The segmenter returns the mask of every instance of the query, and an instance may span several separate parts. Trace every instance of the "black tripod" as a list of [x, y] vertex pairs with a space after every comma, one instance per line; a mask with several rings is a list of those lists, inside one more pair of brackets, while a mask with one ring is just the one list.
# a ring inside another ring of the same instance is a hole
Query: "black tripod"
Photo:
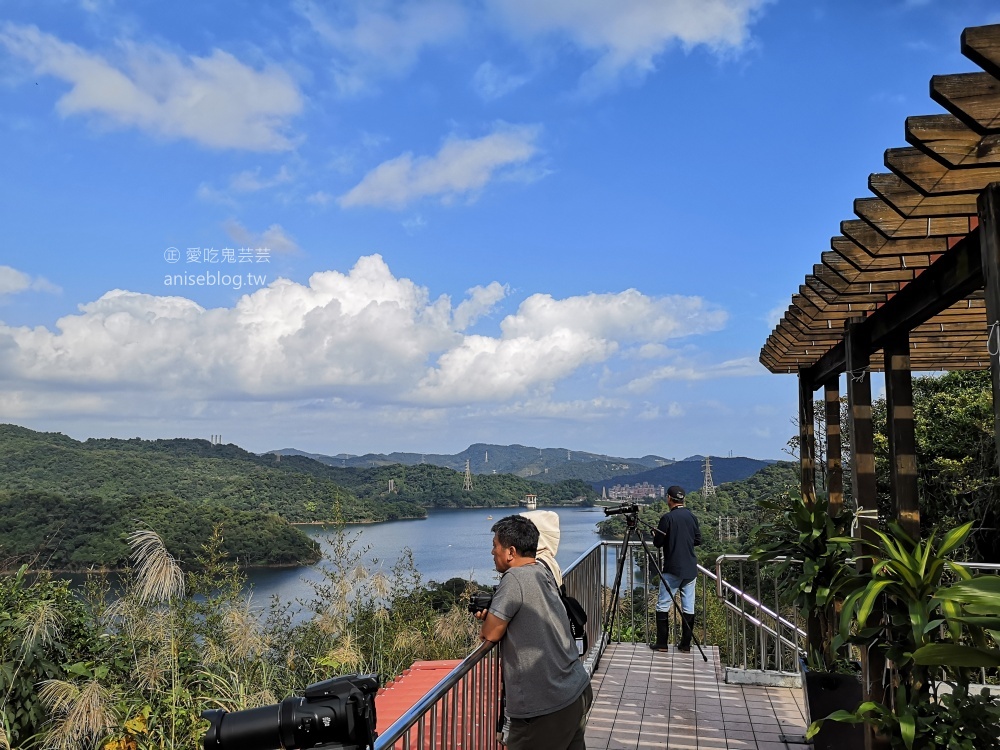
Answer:
[[[620, 588], [623, 571], [628, 554], [628, 546], [633, 535], [638, 538], [646, 555], [647, 562], [653, 569], [672, 601], [676, 612], [681, 612], [680, 603], [677, 598], [677, 592], [672, 590], [656, 561], [654, 553], [650, 550], [647, 543], [638, 530], [638, 510], [636, 506], [636, 510], [621, 511], [626, 524], [626, 529], [618, 559], [611, 603], [605, 618], [605, 642], [610, 642], [620, 597]], [[689, 631], [684, 635], [689, 635], [705, 662], [709, 661], [700, 643], [694, 634], [692, 625], [682, 616], [678, 618], [683, 630]], [[656, 532], [660, 530], [650, 528]]]

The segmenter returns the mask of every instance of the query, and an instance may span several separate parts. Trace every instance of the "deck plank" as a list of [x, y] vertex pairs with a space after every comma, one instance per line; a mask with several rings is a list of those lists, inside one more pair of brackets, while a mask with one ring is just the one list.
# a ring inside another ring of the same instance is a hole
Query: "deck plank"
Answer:
[[698, 653], [654, 652], [644, 644], [621, 643], [609, 645], [592, 680], [595, 697], [586, 732], [587, 750], [644, 750], [648, 748], [666, 748], [670, 750], [806, 750], [803, 736], [806, 726], [801, 689], [732, 685], [724, 684], [717, 647], [706, 647], [707, 664]]

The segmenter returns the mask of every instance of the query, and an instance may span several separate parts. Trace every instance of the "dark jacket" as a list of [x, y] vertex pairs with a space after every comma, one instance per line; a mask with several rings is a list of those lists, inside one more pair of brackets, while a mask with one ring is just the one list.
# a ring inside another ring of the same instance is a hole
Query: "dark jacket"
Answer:
[[654, 533], [653, 544], [663, 550], [663, 572], [673, 574], [685, 581], [695, 579], [697, 575], [697, 559], [694, 552], [694, 547], [702, 543], [699, 521], [690, 510], [683, 506], [679, 506], [662, 516], [658, 525], [658, 533]]

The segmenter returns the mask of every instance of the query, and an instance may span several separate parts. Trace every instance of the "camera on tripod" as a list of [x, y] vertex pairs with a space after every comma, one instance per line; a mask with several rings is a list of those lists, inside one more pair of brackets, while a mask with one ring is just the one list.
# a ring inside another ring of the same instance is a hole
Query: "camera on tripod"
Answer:
[[292, 696], [286, 698], [279, 704], [233, 712], [218, 709], [203, 711], [202, 717], [211, 723], [203, 739], [203, 750], [294, 750], [319, 747], [329, 750], [371, 750], [376, 737], [376, 712], [374, 699], [381, 681], [377, 674], [355, 675], [334, 678], [310, 685], [304, 690], [304, 697]]
[[627, 514], [636, 514], [639, 512], [639, 508], [638, 504], [632, 503], [628, 503], [626, 504], [622, 504], [617, 507], [607, 507], [603, 508], [604, 514], [607, 516]]

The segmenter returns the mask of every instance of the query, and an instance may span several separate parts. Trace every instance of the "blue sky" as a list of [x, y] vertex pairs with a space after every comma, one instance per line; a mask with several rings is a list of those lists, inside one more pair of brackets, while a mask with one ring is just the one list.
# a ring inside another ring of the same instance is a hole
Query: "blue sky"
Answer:
[[884, 148], [902, 146], [904, 117], [941, 111], [927, 96], [930, 75], [976, 70], [958, 51], [963, 27], [1000, 22], [996, 0], [616, 0], [478, 0], [181, 3], [7, 0], [0, 10], [0, 389], [0, 421], [83, 437], [222, 437], [254, 451], [291, 446], [318, 452], [456, 452], [474, 441], [560, 447], [625, 456], [711, 454], [780, 457], [796, 411], [795, 378], [768, 374], [757, 362], [760, 347], [802, 281], [881, 165]]

